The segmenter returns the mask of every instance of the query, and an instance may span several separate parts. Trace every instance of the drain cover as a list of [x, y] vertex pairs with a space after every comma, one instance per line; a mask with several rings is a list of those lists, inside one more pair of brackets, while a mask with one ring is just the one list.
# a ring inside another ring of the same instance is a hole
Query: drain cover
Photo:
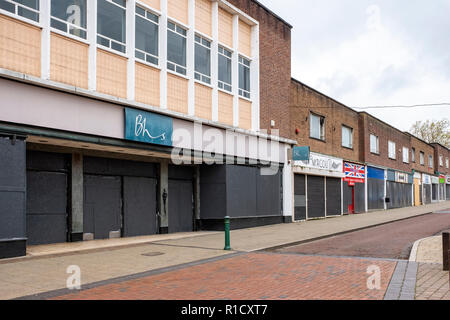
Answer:
[[150, 252], [146, 253], [143, 253], [142, 256], [152, 257], [157, 256], [163, 255], [165, 253], [157, 252]]

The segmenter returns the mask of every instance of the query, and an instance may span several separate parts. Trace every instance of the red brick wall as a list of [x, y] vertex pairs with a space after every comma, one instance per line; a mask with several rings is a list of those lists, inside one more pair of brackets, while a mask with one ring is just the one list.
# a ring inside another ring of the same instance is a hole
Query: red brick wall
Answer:
[[[370, 164], [382, 166], [393, 169], [408, 172], [412, 172], [411, 163], [411, 147], [410, 136], [406, 133], [402, 132], [375, 118], [366, 113], [360, 113], [360, 121], [361, 129], [364, 133], [364, 139], [360, 139], [361, 146], [363, 151], [362, 153], [363, 157], [362, 160]], [[374, 154], [370, 152], [370, 133], [379, 137], [379, 154]], [[389, 158], [388, 149], [388, 140], [396, 143], [396, 159], [394, 160]], [[403, 147], [407, 147], [409, 150], [409, 163], [403, 163]]]
[[[415, 163], [411, 163], [411, 169], [418, 171], [416, 172], [420, 172], [428, 174], [434, 174], [434, 168], [429, 168], [428, 161], [428, 159], [429, 155], [433, 155], [434, 158], [434, 148], [430, 145], [423, 141], [413, 136], [410, 136], [411, 143], [411, 147], [414, 147], [415, 149], [416, 156]], [[420, 164], [420, 152], [424, 152], [425, 160], [424, 166]]]
[[[299, 82], [292, 80], [291, 84], [290, 113], [290, 138], [297, 141], [299, 146], [310, 146], [312, 152], [316, 152], [349, 160], [358, 162], [360, 158], [359, 131], [359, 117], [358, 113], [331, 99]], [[325, 117], [325, 141], [318, 140], [310, 137], [310, 113], [312, 112]], [[353, 149], [349, 149], [342, 146], [342, 126], [344, 125], [353, 129]], [[299, 134], [295, 133], [298, 128]]]
[[285, 137], [289, 137], [289, 89], [291, 77], [291, 27], [269, 12], [257, 3], [250, 0], [229, 0], [229, 2], [259, 22], [260, 26], [260, 127], [270, 131], [270, 124], [271, 120], [275, 120], [275, 129], [280, 129], [280, 136]]
[[[449, 158], [449, 162], [450, 160], [450, 150], [439, 144], [431, 144], [434, 149], [434, 157], [435, 171], [439, 172], [440, 174], [449, 175], [450, 175], [450, 169], [446, 167], [446, 158]], [[441, 156], [441, 154], [443, 158], [443, 162], [442, 167], [439, 163], [439, 156]]]

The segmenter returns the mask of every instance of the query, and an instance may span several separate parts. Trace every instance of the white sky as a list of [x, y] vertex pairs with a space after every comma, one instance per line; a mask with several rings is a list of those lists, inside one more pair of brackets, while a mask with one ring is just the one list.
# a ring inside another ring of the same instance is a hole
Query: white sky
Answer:
[[[351, 107], [406, 105], [450, 102], [450, 0], [377, 0], [373, 1], [361, 0], [258, 0], [293, 26], [292, 35], [292, 76], [310, 86]], [[407, 131], [415, 121], [420, 120], [450, 118], [450, 105], [441, 107], [424, 107], [409, 109], [393, 109], [365, 110], [403, 131]]]

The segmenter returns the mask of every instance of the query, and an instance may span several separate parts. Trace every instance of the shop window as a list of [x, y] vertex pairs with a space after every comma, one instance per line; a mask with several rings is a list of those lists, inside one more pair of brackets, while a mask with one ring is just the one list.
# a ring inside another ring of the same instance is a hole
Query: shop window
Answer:
[[97, 5], [97, 43], [102, 46], [124, 53], [126, 52], [126, 0], [98, 0]]
[[168, 61], [167, 64], [167, 68], [172, 71], [185, 75], [187, 71], [186, 66], [186, 49], [187, 35], [187, 31], [174, 23], [168, 21], [167, 46], [167, 57]]
[[86, 0], [51, 0], [51, 27], [72, 35], [85, 39], [87, 38], [87, 17]]
[[39, 23], [39, 0], [0, 0], [0, 9], [1, 9], [16, 15]]
[[159, 38], [158, 34], [159, 30], [159, 17], [153, 13], [138, 6], [136, 6], [135, 37], [135, 57], [140, 60], [156, 65], [159, 63], [158, 56], [159, 52]]

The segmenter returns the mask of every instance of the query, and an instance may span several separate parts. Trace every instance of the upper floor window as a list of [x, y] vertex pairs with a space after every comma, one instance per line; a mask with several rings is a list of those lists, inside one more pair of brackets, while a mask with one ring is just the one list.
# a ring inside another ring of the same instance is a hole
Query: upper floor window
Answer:
[[310, 116], [310, 137], [322, 140], [325, 140], [325, 118], [311, 113]]
[[370, 152], [375, 154], [379, 154], [379, 138], [376, 136], [372, 134], [370, 136]]
[[136, 5], [136, 18], [135, 22], [136, 26], [135, 35], [135, 58], [157, 65], [159, 61], [158, 57], [159, 51], [159, 38], [158, 34], [159, 28], [159, 17], [151, 12], [140, 7]]
[[353, 129], [345, 126], [342, 126], [342, 146], [345, 147], [349, 148], [353, 148]]
[[420, 165], [425, 165], [425, 157], [424, 152], [420, 152]]
[[439, 157], [439, 165], [442, 166], [444, 165], [443, 161], [443, 157], [441, 154]]
[[449, 166], [449, 158], [446, 158], [446, 167], [448, 170]]
[[218, 52], [218, 88], [231, 92], [232, 90], [232, 52], [220, 46], [219, 45]]
[[416, 152], [415, 148], [412, 148], [411, 155], [411, 159], [412, 163], [415, 163], [416, 162], [415, 158], [415, 154]]
[[32, 20], [39, 23], [39, 0], [0, 0], [0, 8], [9, 12], [16, 15]]
[[239, 56], [239, 95], [246, 98], [250, 99], [250, 61], [247, 59], [241, 56]]
[[126, 52], [126, 0], [98, 0], [97, 5], [97, 43], [108, 48], [124, 53]]
[[389, 141], [388, 144], [388, 155], [390, 159], [394, 159], [395, 161], [396, 157], [396, 146], [395, 142]]
[[195, 34], [195, 79], [206, 83], [211, 85], [211, 42], [203, 37]]
[[433, 156], [430, 155], [429, 158], [429, 167], [432, 168], [433, 168]]
[[409, 163], [409, 149], [405, 147], [403, 147], [403, 162], [405, 163]]
[[183, 75], [186, 75], [187, 70], [186, 69], [186, 49], [187, 35], [187, 31], [174, 23], [168, 21], [167, 44], [167, 60], [168, 58], [167, 67], [169, 70], [174, 71]]
[[87, 38], [87, 19], [86, 0], [51, 0], [51, 27], [72, 35], [85, 39]]

